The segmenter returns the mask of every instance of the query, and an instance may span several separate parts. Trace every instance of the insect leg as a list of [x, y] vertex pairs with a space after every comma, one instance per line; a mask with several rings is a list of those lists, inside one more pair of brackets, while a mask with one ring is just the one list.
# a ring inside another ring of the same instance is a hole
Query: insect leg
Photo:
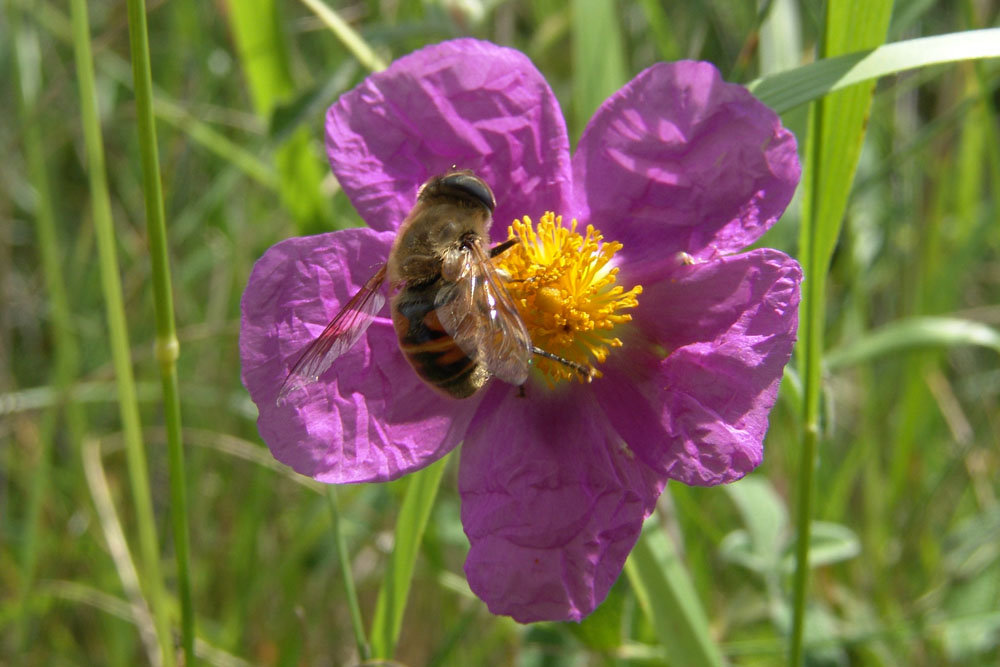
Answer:
[[509, 239], [495, 246], [490, 250], [489, 255], [491, 259], [501, 254], [510, 248], [514, 245], [518, 243], [518, 239]]
[[564, 358], [546, 351], [536, 346], [532, 346], [532, 353], [562, 364], [570, 368], [580, 375], [581, 379], [587, 382], [591, 382], [594, 376], [594, 371], [589, 367], [584, 365]]

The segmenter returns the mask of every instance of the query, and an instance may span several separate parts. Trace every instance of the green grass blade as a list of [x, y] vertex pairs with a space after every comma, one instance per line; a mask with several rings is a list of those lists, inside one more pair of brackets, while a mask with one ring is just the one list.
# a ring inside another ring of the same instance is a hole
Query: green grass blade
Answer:
[[372, 656], [377, 659], [389, 659], [393, 657], [401, 626], [418, 552], [447, 461], [446, 458], [410, 476], [405, 496], [396, 525], [394, 547], [389, 560], [384, 580], [377, 599], [371, 636]]
[[679, 60], [683, 58], [683, 52], [674, 33], [664, 5], [657, 0], [640, 0], [638, 5], [642, 10], [647, 22], [659, 55], [661, 59], [666, 61]]
[[660, 642], [670, 656], [671, 664], [699, 666], [725, 664], [718, 646], [710, 635], [707, 617], [688, 574], [674, 547], [655, 519], [648, 519], [643, 527], [643, 532], [625, 564], [625, 572], [642, 609], [653, 626]]
[[[815, 126], [819, 133], [810, 140], [810, 160], [807, 168], [811, 170], [806, 188], [815, 223], [803, 233], [814, 234], [809, 239], [814, 271], [826, 272], [840, 231], [865, 133], [875, 82], [869, 78], [853, 87], [830, 94], [820, 102]], [[833, 54], [884, 38], [891, 12], [892, 1], [873, 2], [858, 0], [845, 0], [830, 5], [826, 50]]]
[[[230, 24], [257, 113], [267, 124], [277, 105], [295, 98], [296, 88], [292, 75], [288, 47], [283, 35], [278, 3], [274, 0], [242, 0], [228, 4]], [[326, 167], [312, 148], [312, 129], [301, 127], [290, 135], [289, 139], [275, 149], [274, 157], [279, 177], [279, 191], [283, 205], [291, 213], [300, 234], [310, 234], [329, 230], [333, 225], [333, 212], [329, 202], [323, 195], [322, 180], [326, 173]]]
[[831, 351], [826, 355], [825, 364], [831, 371], [867, 362], [891, 354], [915, 348], [929, 347], [979, 346], [992, 349], [1000, 353], [1000, 331], [982, 323], [958, 318], [940, 317], [916, 317], [893, 322], [865, 336], [852, 340], [849, 344]]
[[136, 101], [136, 111], [142, 167], [148, 241], [154, 297], [156, 331], [155, 354], [159, 365], [163, 395], [163, 411], [167, 440], [170, 493], [170, 507], [181, 616], [181, 644], [187, 665], [194, 665], [194, 614], [191, 591], [188, 516], [180, 401], [177, 371], [179, 348], [175, 322], [167, 237], [152, 96], [152, 84], [145, 2], [141, 0], [128, 0], [127, 9]]
[[780, 114], [832, 92], [887, 75], [924, 67], [966, 60], [1000, 57], [1000, 27], [925, 37], [884, 45], [874, 49], [858, 50], [861, 45], [855, 44], [851, 52], [841, 55], [828, 56], [816, 62], [788, 71], [764, 77], [748, 84], [748, 88], [761, 100]]
[[[804, 424], [797, 489], [796, 529], [797, 533], [796, 566], [792, 584], [792, 626], [789, 648], [789, 664], [801, 666], [803, 659], [803, 640], [809, 565], [810, 528], [812, 521], [813, 476], [818, 449], [822, 359], [825, 326], [826, 276], [835, 244], [839, 234], [866, 128], [875, 81], [867, 81], [831, 94], [818, 102], [811, 112], [803, 184], [803, 222], [800, 233], [800, 258], [806, 278], [800, 307], [799, 362], [804, 369]], [[829, 57], [876, 46], [884, 40], [892, 10], [892, 0], [831, 0], [827, 7], [823, 57]]]
[[571, 134], [574, 138], [578, 138], [596, 109], [627, 81], [620, 22], [615, 3], [604, 0], [574, 0], [572, 4], [573, 106], [573, 123]]
[[360, 35], [349, 26], [339, 15], [320, 0], [301, 0], [334, 34], [341, 43], [351, 52], [361, 65], [371, 71], [380, 71], [387, 67], [386, 63], [376, 55], [374, 51]]
[[760, 26], [759, 59], [761, 72], [765, 75], [794, 69], [801, 62], [802, 44], [802, 28], [799, 3], [794, 0], [772, 0]]
[[143, 584], [154, 618], [164, 662], [167, 666], [174, 665], [173, 645], [168, 624], [159, 559], [159, 548], [133, 373], [130, 347], [128, 337], [106, 171], [102, 136], [99, 118], [87, 10], [85, 0], [72, 0], [71, 7], [74, 50], [78, 80], [83, 131], [86, 146], [87, 164], [93, 219], [97, 238], [102, 292], [106, 308], [106, 316], [113, 363], [116, 377], [120, 415], [124, 437], [128, 470], [139, 533]]

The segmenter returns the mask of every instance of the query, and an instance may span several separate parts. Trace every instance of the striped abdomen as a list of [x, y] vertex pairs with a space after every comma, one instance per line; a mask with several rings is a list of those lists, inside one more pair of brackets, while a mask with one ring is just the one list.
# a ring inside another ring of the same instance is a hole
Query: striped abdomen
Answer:
[[429, 285], [404, 287], [392, 300], [392, 318], [401, 350], [420, 377], [430, 385], [456, 398], [464, 398], [473, 394], [485, 384], [491, 375], [485, 367], [469, 358], [443, 328], [438, 318], [434, 304], [435, 298], [441, 286], [441, 278]]

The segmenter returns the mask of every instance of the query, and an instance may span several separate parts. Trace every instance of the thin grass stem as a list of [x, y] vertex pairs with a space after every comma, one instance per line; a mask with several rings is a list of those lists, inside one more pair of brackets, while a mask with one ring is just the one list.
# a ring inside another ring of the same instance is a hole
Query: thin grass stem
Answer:
[[102, 294], [104, 299], [110, 344], [118, 391], [119, 408], [125, 444], [127, 465], [139, 534], [143, 587], [153, 615], [164, 664], [170, 667], [175, 663], [166, 610], [159, 559], [159, 548], [152, 502], [129, 344], [108, 188], [101, 128], [99, 119], [89, 25], [85, 0], [71, 0], [74, 53], [76, 63], [92, 210], [97, 242]]
[[174, 552], [177, 562], [177, 586], [181, 607], [181, 645], [184, 651], [185, 664], [194, 664], [194, 608], [191, 600], [190, 551], [188, 538], [187, 489], [185, 482], [184, 445], [181, 433], [181, 404], [177, 381], [177, 359], [180, 354], [180, 344], [177, 339], [177, 326], [174, 320], [174, 301], [170, 286], [170, 262], [167, 250], [167, 229], [163, 211], [163, 190], [160, 180], [160, 164], [156, 146], [156, 122], [153, 116], [153, 82], [149, 61], [149, 37], [146, 25], [146, 6], [144, 0], [128, 0], [129, 42], [132, 54], [132, 73], [135, 86], [136, 120], [139, 132], [139, 150], [142, 157], [143, 191], [146, 204], [146, 223], [153, 282], [153, 301], [156, 311], [156, 359], [160, 367], [160, 376], [163, 386], [163, 414], [167, 435], [167, 459], [170, 470], [170, 513], [174, 539]]
[[[824, 316], [825, 270], [818, 270], [817, 243], [815, 195], [804, 199], [802, 258], [804, 266], [812, 270], [803, 285], [803, 295], [800, 308], [800, 326], [801, 374], [803, 378], [803, 432], [797, 481], [795, 569], [792, 582], [792, 619], [788, 665], [802, 665], [805, 612], [809, 567], [808, 563], [812, 507], [813, 477], [818, 437], [822, 351], [819, 339], [823, 330]], [[819, 186], [816, 164], [820, 151], [811, 145], [808, 154], [813, 160], [806, 168], [807, 177], [813, 179], [807, 192], [816, 193]], [[810, 114], [810, 137], [817, 138], [821, 135], [816, 129], [822, 126], [822, 104], [815, 104]]]
[[152, 98], [152, 84], [145, 4], [144, 0], [128, 0], [127, 8], [140, 149], [155, 311], [156, 336], [155, 349], [162, 384], [164, 416], [167, 439], [172, 524], [181, 614], [181, 642], [187, 666], [194, 664], [194, 616], [190, 579], [189, 535], [180, 403], [176, 362], [179, 356], [179, 343], [176, 332], [163, 200]]
[[330, 506], [339, 564], [344, 585], [346, 597], [356, 644], [361, 661], [368, 660], [372, 657], [370, 647], [365, 633], [364, 624], [360, 609], [351, 569], [351, 563], [342, 527], [338, 500], [335, 486], [330, 485], [327, 490], [327, 496]]

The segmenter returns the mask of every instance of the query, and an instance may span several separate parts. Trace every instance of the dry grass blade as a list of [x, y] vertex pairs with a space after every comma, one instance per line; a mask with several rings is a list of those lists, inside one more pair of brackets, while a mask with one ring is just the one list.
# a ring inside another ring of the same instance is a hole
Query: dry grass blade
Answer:
[[137, 572], [132, 560], [111, 496], [100, 458], [100, 446], [98, 441], [88, 438], [84, 443], [82, 449], [83, 466], [88, 485], [109, 550], [131, 607], [133, 620], [138, 630], [150, 664], [156, 667], [162, 666], [162, 659], [152, 615], [141, 590]]

